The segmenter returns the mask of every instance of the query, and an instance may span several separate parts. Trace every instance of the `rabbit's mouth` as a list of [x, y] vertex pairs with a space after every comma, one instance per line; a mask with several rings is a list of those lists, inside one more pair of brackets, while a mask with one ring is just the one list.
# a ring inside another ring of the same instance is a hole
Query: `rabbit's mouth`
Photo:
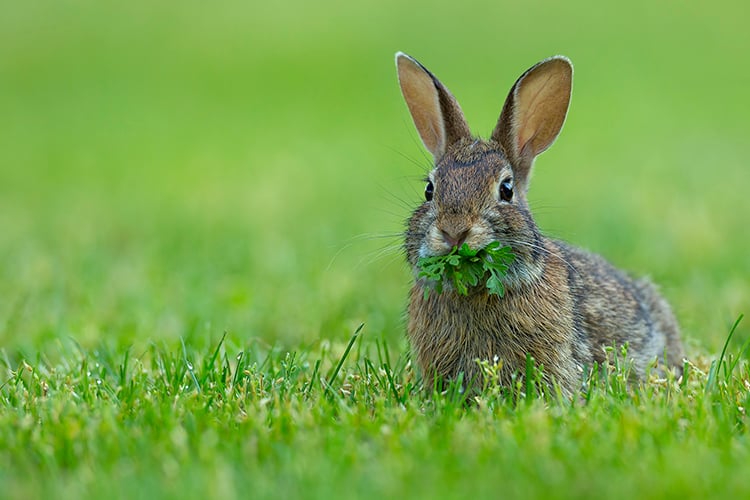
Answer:
[[490, 230], [481, 224], [475, 224], [466, 228], [459, 226], [445, 226], [441, 227], [434, 223], [428, 231], [422, 243], [419, 248], [419, 257], [428, 257], [445, 255], [451, 252], [455, 248], [459, 248], [464, 244], [475, 250], [481, 250], [495, 240]]

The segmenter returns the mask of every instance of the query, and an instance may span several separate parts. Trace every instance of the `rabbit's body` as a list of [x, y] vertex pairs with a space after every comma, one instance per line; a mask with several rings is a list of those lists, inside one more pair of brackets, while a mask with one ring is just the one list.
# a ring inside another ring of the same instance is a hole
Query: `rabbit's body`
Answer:
[[436, 378], [456, 379], [462, 372], [465, 381], [482, 382], [478, 360], [501, 361], [500, 383], [509, 384], [514, 373], [524, 373], [529, 354], [550, 383], [554, 380], [568, 397], [580, 386], [585, 368], [606, 360], [605, 349], [625, 345], [636, 375], [643, 376], [654, 362], [665, 361], [679, 371], [683, 355], [676, 321], [667, 304], [648, 280], [634, 280], [598, 256], [542, 235], [531, 216], [525, 196], [534, 157], [552, 144], [560, 129], [568, 106], [572, 69], [566, 58], [551, 58], [528, 71], [515, 83], [490, 141], [472, 138], [456, 100], [431, 73], [405, 54], [397, 55], [401, 87], [423, 141], [436, 158], [436, 166], [429, 176], [426, 199], [410, 218], [405, 243], [408, 260], [418, 277], [418, 258], [445, 254], [464, 243], [477, 250], [495, 241], [510, 246], [515, 256], [506, 276], [504, 296], [491, 295], [481, 284], [462, 296], [448, 285], [441, 293], [423, 290], [431, 284], [417, 277], [411, 291], [408, 312], [408, 335], [428, 385]]

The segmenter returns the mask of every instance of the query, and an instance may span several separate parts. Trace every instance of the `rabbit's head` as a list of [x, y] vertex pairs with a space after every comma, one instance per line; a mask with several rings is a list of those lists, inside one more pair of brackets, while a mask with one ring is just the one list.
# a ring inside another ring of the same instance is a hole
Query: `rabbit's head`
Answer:
[[400, 87], [421, 139], [434, 158], [435, 165], [427, 180], [424, 203], [417, 208], [409, 221], [406, 239], [407, 258], [414, 267], [419, 257], [447, 254], [454, 247], [466, 243], [474, 249], [480, 249], [494, 241], [511, 246], [517, 260], [509, 271], [508, 279], [532, 278], [543, 268], [544, 250], [540, 234], [529, 211], [526, 197], [531, 169], [535, 158], [552, 144], [562, 128], [570, 100], [572, 80], [572, 65], [566, 57], [558, 56], [547, 59], [532, 67], [519, 78], [511, 89], [490, 140], [473, 139], [458, 102], [443, 84], [417, 61], [400, 52], [396, 56]]

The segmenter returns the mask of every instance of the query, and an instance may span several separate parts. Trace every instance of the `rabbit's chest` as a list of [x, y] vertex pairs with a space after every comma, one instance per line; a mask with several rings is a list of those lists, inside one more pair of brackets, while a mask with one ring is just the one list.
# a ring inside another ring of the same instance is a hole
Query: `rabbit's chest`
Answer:
[[527, 352], [539, 360], [552, 361], [563, 353], [570, 352], [569, 344], [572, 336], [573, 325], [569, 323], [570, 314], [564, 314], [571, 306], [564, 300], [565, 296], [537, 297], [533, 300], [523, 295], [507, 294], [503, 297], [481, 295], [465, 297], [452, 294], [432, 295], [425, 300], [422, 293], [413, 293], [409, 308], [409, 335], [416, 349], [431, 352], [430, 358], [461, 359], [467, 360], [482, 359], [492, 359], [496, 356], [502, 359], [525, 359]]

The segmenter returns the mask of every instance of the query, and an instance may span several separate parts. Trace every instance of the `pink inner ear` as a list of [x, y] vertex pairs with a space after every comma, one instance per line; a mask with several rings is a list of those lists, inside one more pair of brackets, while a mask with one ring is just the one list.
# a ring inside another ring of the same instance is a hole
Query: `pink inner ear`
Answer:
[[554, 141], [560, 131], [566, 115], [570, 96], [571, 82], [570, 66], [565, 61], [550, 61], [525, 76], [517, 91], [516, 98], [516, 115], [515, 119], [518, 149], [520, 154], [535, 156], [547, 149]]
[[521, 126], [517, 133], [517, 146], [520, 156], [530, 152], [534, 154], [533, 150], [529, 151], [529, 148], [533, 146], [534, 140], [538, 133], [537, 120], [537, 113], [535, 109], [529, 109], [524, 116], [518, 117], [516, 120]]
[[514, 84], [505, 102], [496, 126], [492, 134], [492, 138], [503, 145], [513, 165], [516, 176], [522, 182], [527, 179], [535, 157], [546, 149], [553, 143], [563, 124], [569, 103], [572, 79], [572, 66], [566, 58], [559, 56], [542, 61], [526, 71]]
[[528, 138], [523, 138], [519, 136], [517, 145], [518, 149], [518, 155], [522, 158], [533, 159], [536, 154], [533, 148], [534, 140], [537, 134], [535, 134]]

